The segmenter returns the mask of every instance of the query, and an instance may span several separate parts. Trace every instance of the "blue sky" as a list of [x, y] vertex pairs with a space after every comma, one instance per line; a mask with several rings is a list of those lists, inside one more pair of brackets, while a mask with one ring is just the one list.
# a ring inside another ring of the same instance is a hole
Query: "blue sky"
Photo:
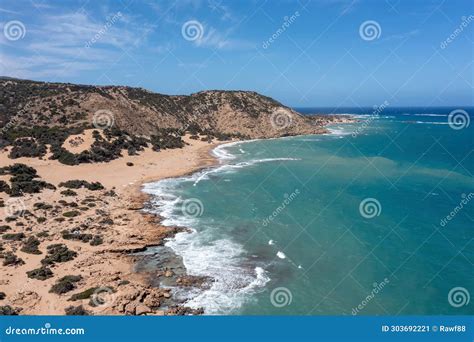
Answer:
[[316, 106], [374, 106], [387, 101], [394, 106], [473, 105], [474, 7], [472, 0], [293, 0], [252, 0], [230, 1], [213, 0], [143, 1], [136, 0], [90, 1], [2, 0], [0, 4], [0, 75], [40, 80], [104, 85], [109, 84], [135, 86], [166, 94], [187, 94], [207, 89], [234, 89], [253, 90], [275, 98], [285, 104], [297, 107]]

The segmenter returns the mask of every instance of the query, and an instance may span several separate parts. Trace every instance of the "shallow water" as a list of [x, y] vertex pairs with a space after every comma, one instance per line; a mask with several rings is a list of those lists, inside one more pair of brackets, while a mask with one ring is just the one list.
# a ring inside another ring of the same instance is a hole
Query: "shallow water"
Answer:
[[[190, 227], [192, 233], [180, 233], [165, 244], [181, 256], [189, 274], [215, 278], [209, 289], [191, 293], [187, 304], [192, 307], [204, 307], [206, 314], [473, 314], [473, 304], [458, 306], [448, 295], [451, 289], [461, 287], [469, 294], [474, 293], [473, 192], [474, 155], [473, 150], [474, 124], [458, 131], [449, 127], [447, 115], [455, 108], [406, 109], [387, 108], [375, 118], [369, 109], [345, 109], [345, 113], [357, 114], [360, 123], [331, 126], [332, 134], [255, 141], [226, 145], [214, 151], [221, 161], [219, 166], [190, 176], [147, 184], [143, 190], [152, 194], [152, 210], [164, 217], [163, 224]], [[448, 221], [442, 222], [463, 200], [467, 203]], [[307, 112], [323, 112], [321, 108]]]

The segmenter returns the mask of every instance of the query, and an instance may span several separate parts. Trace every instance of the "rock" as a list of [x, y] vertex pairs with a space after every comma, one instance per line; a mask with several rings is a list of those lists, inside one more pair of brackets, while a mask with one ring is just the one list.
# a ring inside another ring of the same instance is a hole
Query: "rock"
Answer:
[[165, 277], [171, 277], [175, 274], [170, 270], [167, 270], [164, 274]]
[[129, 205], [127, 209], [130, 210], [142, 210], [144, 208], [143, 204], [139, 203], [133, 203]]
[[165, 311], [161, 310], [156, 310], [154, 314], [158, 316], [163, 316], [165, 315]]
[[131, 302], [125, 305], [125, 313], [133, 315], [135, 315], [136, 311], [137, 303], [135, 302]]
[[136, 315], [141, 315], [149, 313], [153, 312], [152, 311], [148, 306], [140, 304], [136, 307], [135, 312]]
[[168, 298], [172, 297], [170, 296], [172, 295], [168, 292], [164, 292], [163, 295], [163, 297]]

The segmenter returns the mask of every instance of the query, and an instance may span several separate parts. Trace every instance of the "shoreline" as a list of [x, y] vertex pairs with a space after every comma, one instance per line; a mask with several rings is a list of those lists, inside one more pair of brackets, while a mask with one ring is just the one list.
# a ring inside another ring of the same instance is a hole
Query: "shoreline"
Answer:
[[[164, 245], [164, 240], [184, 231], [186, 227], [166, 227], [161, 224], [162, 216], [142, 211], [152, 196], [142, 191], [144, 184], [171, 178], [183, 177], [217, 165], [222, 157], [211, 152], [220, 147], [266, 139], [253, 139], [238, 141], [215, 141], [211, 143], [192, 139], [187, 136], [183, 138], [187, 145], [181, 149], [163, 150], [157, 153], [148, 148], [136, 156], [125, 155], [107, 163], [82, 164], [71, 166], [61, 164], [55, 160], [31, 158], [8, 159], [6, 149], [0, 153], [0, 164], [7, 165], [21, 163], [34, 167], [41, 179], [56, 186], [56, 190], [47, 190], [17, 198], [22, 202], [27, 215], [19, 217], [9, 224], [7, 233], [21, 233], [27, 225], [26, 237], [16, 241], [0, 241], [0, 247], [4, 246], [4, 252], [15, 254], [23, 263], [5, 266], [0, 264], [0, 271], [6, 275], [0, 282], [0, 294], [5, 292], [6, 298], [0, 299], [0, 307], [10, 306], [19, 314], [34, 315], [43, 314], [64, 315], [70, 307], [95, 315], [160, 315], [203, 314], [202, 310], [191, 309], [172, 299], [171, 288], [152, 285], [162, 280], [166, 282], [173, 281], [180, 286], [202, 286], [205, 279], [188, 275], [184, 266], [184, 272], [177, 274], [166, 268], [150, 272], [135, 272], [139, 256], [131, 254], [145, 251], [150, 248]], [[26, 277], [27, 272], [41, 268], [41, 258], [48, 254], [47, 246], [60, 243], [76, 254], [72, 261], [57, 263], [50, 266], [52, 275], [40, 280]], [[102, 183], [105, 189], [100, 191], [90, 191], [83, 188], [74, 190], [75, 197], [67, 197], [59, 183], [75, 179]], [[82, 279], [64, 293], [56, 294], [51, 292], [57, 281], [71, 275]], [[22, 252], [26, 240], [34, 237], [38, 239], [39, 249], [37, 256]], [[88, 201], [91, 208], [79, 207], [83, 211], [76, 217], [64, 218], [69, 211]], [[101, 244], [92, 246], [80, 239], [95, 234], [100, 237]], [[80, 134], [85, 149], [92, 139], [90, 130]], [[49, 201], [49, 210], [39, 210], [35, 207], [39, 202]], [[1, 210], [0, 215], [0, 227], [7, 221], [7, 210]], [[0, 192], [0, 200], [9, 201], [8, 197]], [[0, 174], [0, 180], [8, 181], [8, 177]], [[331, 133], [326, 128], [318, 135]], [[81, 297], [72, 301], [73, 295]], [[72, 136], [66, 142], [76, 138]], [[159, 277], [155, 282], [150, 280]]]
[[[0, 263], [0, 270], [4, 276], [0, 281], [0, 291], [6, 295], [0, 301], [0, 307], [9, 306], [22, 315], [37, 315], [44, 314], [63, 315], [68, 306], [81, 306], [91, 314], [171, 315], [197, 312], [187, 310], [173, 301], [169, 289], [151, 286], [144, 275], [134, 272], [137, 257], [129, 254], [155, 246], [162, 245], [165, 238], [174, 235], [179, 229], [160, 225], [160, 218], [141, 210], [150, 197], [141, 190], [144, 183], [184, 176], [216, 164], [218, 160], [209, 152], [226, 142], [209, 143], [185, 138], [188, 145], [181, 149], [164, 150], [157, 153], [148, 149], [137, 156], [125, 156], [107, 163], [66, 166], [55, 161], [32, 158], [9, 159], [5, 150], [0, 153], [0, 164], [5, 165], [23, 163], [37, 169], [40, 179], [56, 185], [57, 189], [14, 198], [22, 203], [27, 214], [17, 217], [14, 221], [8, 222], [8, 210], [0, 210], [0, 226], [8, 226], [8, 233], [18, 234], [25, 232], [27, 236], [41, 234], [38, 256], [22, 252], [26, 240], [12, 241], [0, 240], [4, 252], [12, 252], [22, 260], [22, 264], [5, 266]], [[25, 273], [42, 266], [40, 260], [48, 254], [46, 246], [61, 243], [78, 255], [71, 261], [54, 263], [50, 268], [54, 276], [41, 280], [28, 278]], [[106, 189], [99, 191], [89, 191], [85, 189], [73, 189], [78, 194], [74, 198], [61, 195], [58, 183], [75, 179], [83, 179], [90, 182], [100, 181]], [[54, 222], [70, 207], [60, 208], [63, 203], [82, 203], [96, 195], [95, 200], [99, 205], [63, 222]], [[78, 237], [88, 233], [99, 233], [104, 241], [100, 246], [91, 246], [83, 241], [65, 239], [63, 234], [64, 228], [77, 229]], [[82, 277], [73, 290], [63, 294], [50, 293], [50, 289], [62, 276], [75, 275]], [[52, 208], [39, 214], [35, 204], [48, 201]], [[96, 288], [87, 298], [71, 301], [71, 295], [83, 293]], [[33, 221], [44, 214], [47, 221], [41, 224]], [[8, 204], [9, 197], [0, 192], [0, 199]], [[104, 194], [113, 189], [117, 195], [109, 197]], [[95, 296], [100, 305], [93, 303]], [[131, 162], [134, 166], [128, 166], [126, 162]], [[4, 181], [9, 177], [0, 176]], [[89, 213], [95, 209], [96, 214]]]

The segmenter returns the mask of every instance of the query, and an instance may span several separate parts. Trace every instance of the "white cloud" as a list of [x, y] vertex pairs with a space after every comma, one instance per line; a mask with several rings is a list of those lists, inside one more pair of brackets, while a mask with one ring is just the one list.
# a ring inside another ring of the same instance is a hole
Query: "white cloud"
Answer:
[[49, 14], [41, 18], [38, 24], [29, 24], [27, 28], [27, 38], [19, 44], [13, 44], [0, 37], [0, 44], [7, 45], [7, 49], [2, 49], [0, 56], [1, 70], [0, 74], [24, 78], [47, 77], [62, 77], [80, 74], [84, 71], [99, 69], [106, 64], [116, 60], [129, 48], [139, 46], [153, 30], [153, 26], [133, 22], [128, 16], [125, 22], [121, 22], [123, 16], [120, 12], [110, 14], [107, 18], [100, 19], [94, 19], [84, 11], [54, 15]]

